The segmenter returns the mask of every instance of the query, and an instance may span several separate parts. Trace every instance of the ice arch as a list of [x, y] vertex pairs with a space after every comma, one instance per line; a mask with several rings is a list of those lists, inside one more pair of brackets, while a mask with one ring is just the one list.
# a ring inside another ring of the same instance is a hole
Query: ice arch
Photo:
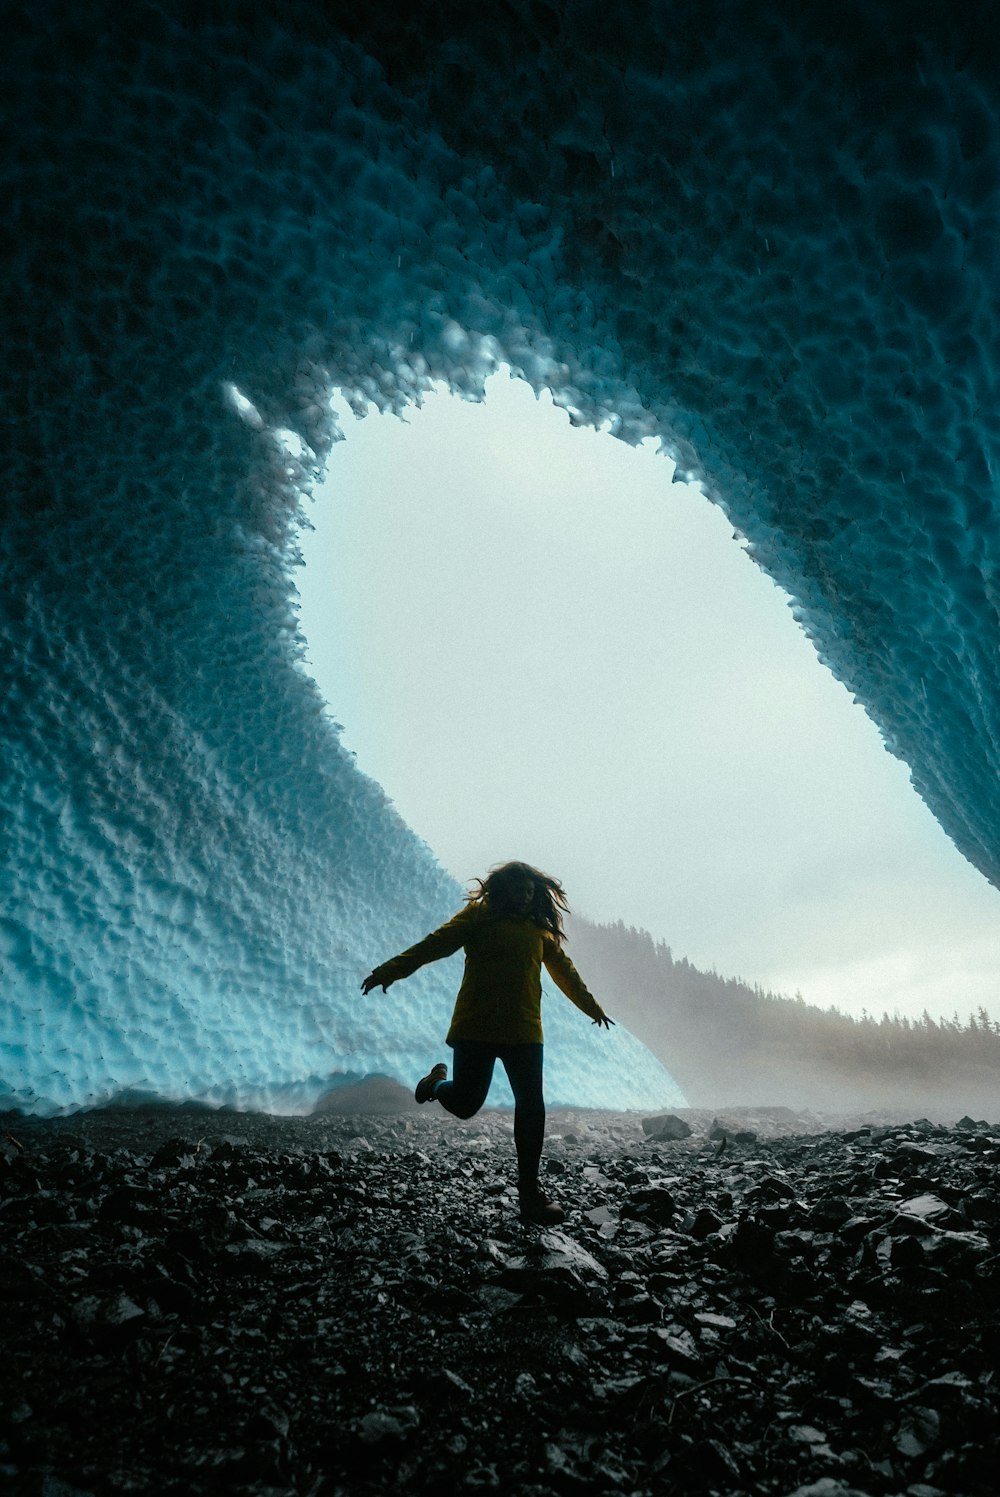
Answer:
[[[287, 547], [301, 488], [334, 439], [324, 394], [334, 382], [383, 407], [400, 408], [437, 375], [473, 396], [498, 357], [551, 388], [579, 422], [607, 422], [625, 441], [658, 432], [687, 469], [701, 473], [766, 568], [794, 595], [821, 659], [857, 693], [957, 846], [995, 883], [999, 875], [996, 295], [993, 282], [1000, 236], [997, 21], [989, 3], [756, 4], [749, 0], [634, 1], [612, 11], [589, 0], [516, 0], [476, 12], [462, 3], [289, 3], [272, 17], [254, 3], [113, 5], [39, 0], [9, 26], [1, 69], [10, 143], [5, 165], [3, 416], [8, 449], [3, 536], [4, 784], [8, 856], [3, 905], [6, 1085], [21, 1105], [70, 1106], [129, 1084], [249, 1097], [276, 1083], [309, 1085], [309, 1057], [352, 1056], [351, 1069], [404, 1066], [390, 1013], [369, 1024], [353, 1002], [358, 966], [438, 917], [456, 896], [426, 851], [344, 753], [298, 660]], [[566, 1100], [597, 1100], [602, 1076], [575, 1045], [556, 1091]], [[630, 1102], [670, 1083], [637, 1057]], [[435, 979], [427, 978], [408, 1033], [427, 1039]]]

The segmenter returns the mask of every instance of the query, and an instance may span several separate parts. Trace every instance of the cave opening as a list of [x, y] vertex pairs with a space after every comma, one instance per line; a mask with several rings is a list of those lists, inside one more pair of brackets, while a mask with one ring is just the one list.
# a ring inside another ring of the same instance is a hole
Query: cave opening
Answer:
[[672, 481], [674, 467], [652, 439], [635, 448], [569, 421], [553, 400], [502, 370], [489, 380], [484, 402], [463, 400], [438, 387], [402, 421], [373, 410], [363, 419], [339, 403], [344, 430], [299, 540], [305, 565], [296, 575], [309, 667], [356, 757], [454, 877], [466, 882], [503, 858], [522, 857], [561, 876], [582, 915], [643, 926], [694, 962], [826, 1005], [949, 1012], [989, 989], [986, 933], [994, 901], [913, 792], [904, 766], [885, 752], [875, 726], [818, 662], [780, 590], [748, 559], [723, 512], [698, 486]]

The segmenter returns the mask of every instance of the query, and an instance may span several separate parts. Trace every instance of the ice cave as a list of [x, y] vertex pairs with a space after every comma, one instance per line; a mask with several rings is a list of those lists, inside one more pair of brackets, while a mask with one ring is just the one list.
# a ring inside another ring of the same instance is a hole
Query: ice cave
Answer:
[[[500, 361], [554, 395], [575, 423], [605, 425], [625, 443], [654, 435], [725, 511], [760, 565], [789, 592], [820, 660], [862, 703], [949, 836], [986, 878], [1000, 883], [1000, 555], [997, 265], [1000, 261], [1000, 19], [990, 3], [704, 0], [515, 0], [476, 8], [456, 0], [290, 0], [285, 4], [31, 0], [8, 12], [4, 34], [3, 396], [6, 460], [2, 538], [4, 888], [0, 1106], [52, 1113], [132, 1096], [305, 1110], [329, 1084], [379, 1071], [408, 1081], [438, 1046], [455, 973], [435, 967], [368, 1007], [357, 996], [363, 973], [452, 914], [462, 894], [347, 751], [306, 669], [293, 599], [294, 533], [303, 498], [338, 436], [328, 398], [338, 388], [358, 407], [401, 411], [437, 378], [473, 399]], [[605, 1049], [558, 995], [546, 1001], [550, 1101], [630, 1109], [680, 1100], [667, 1070], [621, 1029]]]

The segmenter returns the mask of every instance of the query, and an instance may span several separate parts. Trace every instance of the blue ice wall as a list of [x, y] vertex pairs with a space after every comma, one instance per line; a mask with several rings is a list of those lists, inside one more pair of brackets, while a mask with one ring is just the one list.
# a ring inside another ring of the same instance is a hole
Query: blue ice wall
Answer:
[[[126, 1088], [244, 1100], [308, 1094], [329, 1071], [421, 1069], [447, 1015], [448, 973], [416, 979], [402, 1024], [388, 1002], [362, 1009], [355, 990], [362, 971], [451, 912], [457, 892], [346, 753], [302, 669], [291, 587], [294, 527], [302, 493], [334, 440], [327, 390], [399, 410], [438, 375], [473, 397], [500, 358], [554, 392], [576, 422], [606, 422], [625, 441], [656, 433], [726, 508], [758, 559], [789, 591], [822, 660], [858, 695], [954, 842], [994, 882], [1000, 872], [997, 296], [1000, 161], [997, 26], [992, 5], [628, 1], [613, 13], [589, 0], [525, 0], [479, 9], [448, 0], [359, 6], [149, 3], [39, 0], [8, 17], [0, 66], [5, 115], [2, 405], [6, 459], [2, 540], [4, 1076], [10, 1100], [42, 1109], [97, 1101]], [[669, 1077], [637, 1049], [609, 1072], [588, 1026], [550, 1003], [553, 1100], [648, 1106], [673, 1095]], [[305, 445], [299, 462], [275, 434], [286, 428]], [[225, 392], [234, 385], [253, 403], [242, 418]]]

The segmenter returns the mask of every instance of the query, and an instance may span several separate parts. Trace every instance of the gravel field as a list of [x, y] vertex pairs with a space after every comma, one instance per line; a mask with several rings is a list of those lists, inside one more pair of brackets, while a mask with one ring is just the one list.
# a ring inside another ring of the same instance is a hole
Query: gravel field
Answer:
[[682, 1110], [689, 1138], [653, 1138], [639, 1114], [549, 1113], [544, 1186], [568, 1211], [563, 1227], [541, 1231], [517, 1220], [510, 1114], [486, 1111], [466, 1124], [401, 1103], [399, 1112], [289, 1118], [197, 1110], [104, 1111], [45, 1121], [6, 1114], [0, 1129], [0, 1283], [4, 1324], [0, 1379], [0, 1486], [14, 1497], [227, 1493], [274, 1497], [470, 1491], [803, 1497], [996, 1496], [1000, 1330], [1000, 1126], [980, 1122], [820, 1117], [773, 1108], [710, 1113]]

